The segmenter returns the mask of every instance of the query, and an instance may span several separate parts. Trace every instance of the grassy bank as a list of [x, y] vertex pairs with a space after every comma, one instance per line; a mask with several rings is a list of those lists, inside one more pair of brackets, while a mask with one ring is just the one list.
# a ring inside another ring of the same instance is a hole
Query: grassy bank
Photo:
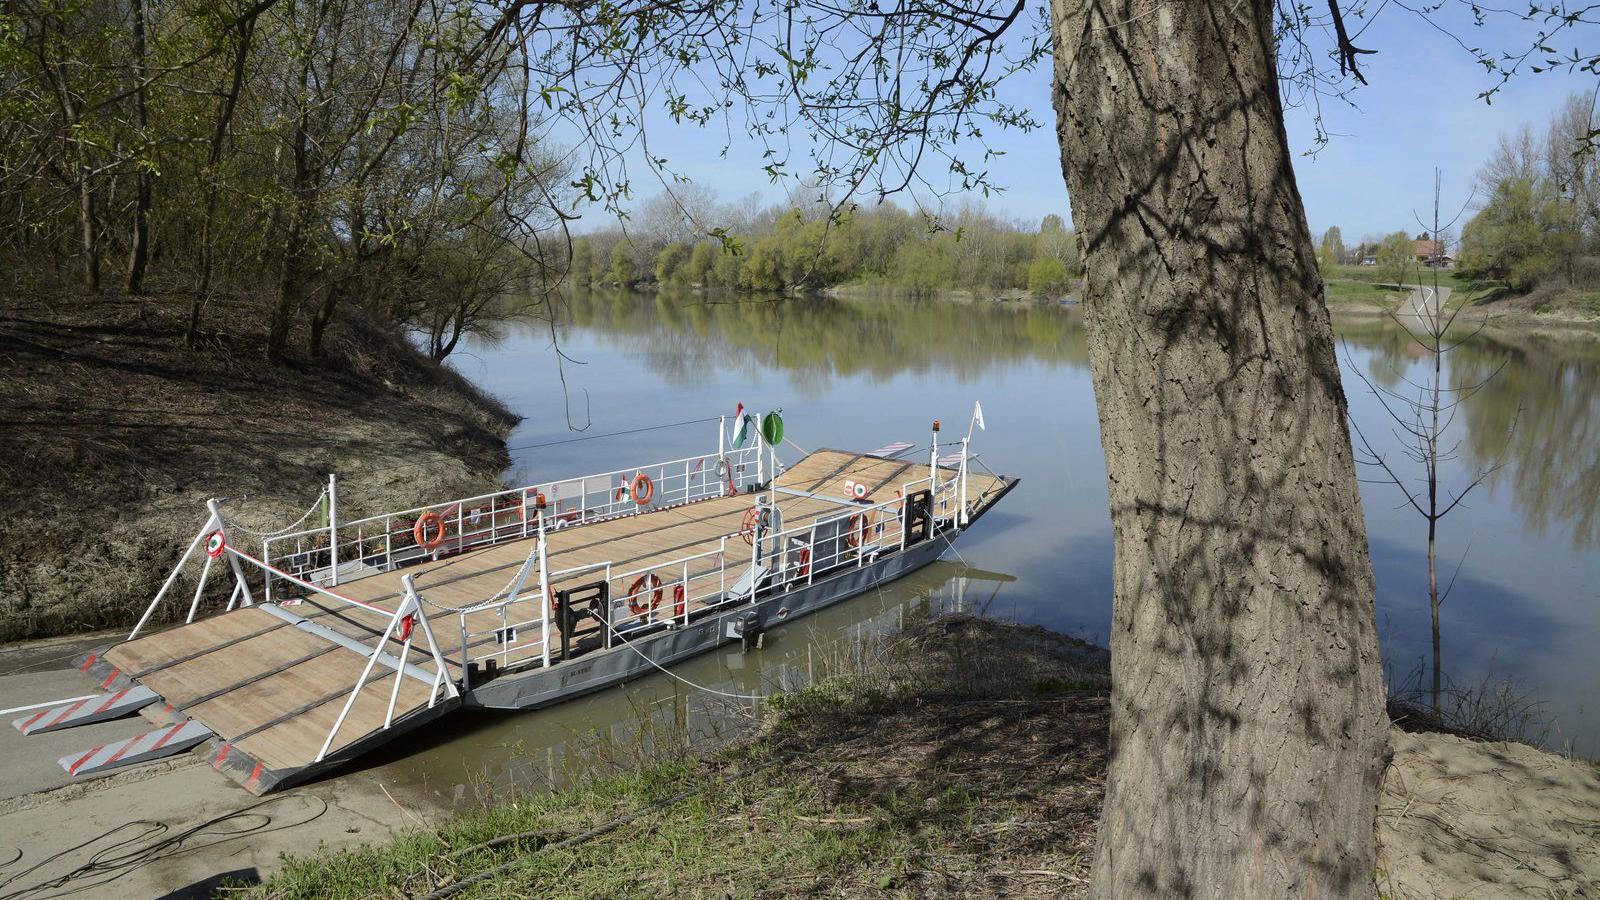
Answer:
[[890, 895], [1051, 896], [1077, 892], [1087, 871], [1105, 764], [1107, 714], [1103, 652], [1042, 630], [964, 618], [939, 621], [911, 631], [885, 648], [868, 675], [842, 676], [773, 700], [757, 733], [709, 757], [659, 763], [553, 795], [519, 798], [382, 846], [293, 860], [254, 897], [422, 896], [456, 884], [465, 896], [593, 897]]
[[[1106, 768], [1109, 711], [1104, 652], [1045, 630], [958, 616], [919, 625], [887, 643], [861, 674], [838, 676], [772, 701], [755, 733], [703, 758], [675, 757], [554, 794], [514, 798], [380, 845], [290, 859], [268, 882], [244, 889], [253, 898], [408, 896], [598, 898], [713, 897], [1084, 897]], [[1397, 730], [1379, 814], [1380, 868], [1374, 874], [1382, 898], [1588, 896], [1600, 874], [1600, 843], [1591, 830], [1600, 817], [1600, 769], [1520, 745]]]
[[[188, 295], [134, 298], [74, 295], [6, 297], [0, 307], [0, 350], [8, 364], [0, 401], [7, 427], [0, 431], [0, 499], [9, 513], [0, 521], [0, 642], [132, 623], [203, 520], [206, 497], [226, 497], [229, 516], [256, 530], [274, 530], [297, 519], [314, 502], [330, 471], [340, 476], [340, 517], [479, 491], [493, 484], [507, 461], [503, 440], [516, 418], [450, 369], [434, 365], [394, 331], [347, 309], [332, 325], [320, 359], [304, 356], [304, 334], [291, 334], [291, 357], [279, 367], [263, 363], [264, 299], [213, 303], [199, 350], [183, 347]], [[166, 614], [180, 614], [187, 603], [172, 603]]]

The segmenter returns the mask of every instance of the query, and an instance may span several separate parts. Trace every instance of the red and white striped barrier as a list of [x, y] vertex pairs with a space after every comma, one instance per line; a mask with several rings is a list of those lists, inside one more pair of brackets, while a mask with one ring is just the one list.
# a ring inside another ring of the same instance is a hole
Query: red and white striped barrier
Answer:
[[169, 756], [189, 748], [214, 735], [211, 730], [193, 719], [161, 728], [121, 741], [113, 742], [79, 753], [74, 753], [60, 758], [58, 762], [68, 774], [76, 777]]
[[91, 696], [15, 719], [12, 724], [24, 735], [49, 732], [130, 715], [161, 699], [154, 691], [142, 686], [131, 686], [115, 692]]
[[882, 457], [894, 457], [913, 447], [912, 443], [904, 442], [894, 442], [879, 448], [867, 455]]

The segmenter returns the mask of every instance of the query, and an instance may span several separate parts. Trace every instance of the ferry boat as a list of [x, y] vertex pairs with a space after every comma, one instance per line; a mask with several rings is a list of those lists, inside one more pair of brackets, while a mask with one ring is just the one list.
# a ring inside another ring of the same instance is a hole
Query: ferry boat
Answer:
[[[102, 693], [23, 716], [13, 724], [28, 734], [140, 713], [160, 726], [142, 735], [62, 757], [62, 768], [77, 777], [204, 746], [210, 763], [257, 795], [302, 782], [461, 707], [532, 710], [584, 696], [730, 643], [758, 646], [766, 629], [862, 593], [931, 563], [1018, 483], [992, 471], [970, 449], [973, 429], [941, 455], [937, 420], [925, 448], [900, 441], [870, 452], [817, 449], [786, 465], [778, 455], [784, 425], [778, 412], [756, 417], [740, 410], [730, 437], [727, 416], [719, 420], [715, 451], [339, 522], [330, 496], [327, 525], [258, 538], [230, 522], [218, 500], [208, 501], [205, 522], [126, 640], [76, 661]], [[196, 558], [202, 567], [182, 624], [158, 631], [146, 629], [158, 610], [178, 601], [178, 575]], [[231, 599], [214, 615], [198, 616], [209, 578], [231, 579]]]

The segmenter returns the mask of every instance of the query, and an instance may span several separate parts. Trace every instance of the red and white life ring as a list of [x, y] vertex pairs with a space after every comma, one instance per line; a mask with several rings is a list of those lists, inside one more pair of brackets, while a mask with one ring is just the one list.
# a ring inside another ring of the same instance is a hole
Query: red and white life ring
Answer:
[[876, 523], [874, 511], [869, 509], [851, 515], [847, 523], [846, 541], [850, 547], [856, 548], [865, 543]]
[[[636, 578], [629, 590], [628, 606], [631, 612], [637, 616], [653, 610], [660, 604], [663, 598], [663, 582], [661, 578], [652, 572], [648, 572]], [[641, 603], [642, 595], [647, 593], [651, 595], [650, 603]]]
[[643, 471], [636, 474], [631, 484], [632, 501], [639, 506], [648, 505], [653, 496], [653, 481]]
[[[438, 548], [444, 540], [446, 528], [443, 518], [437, 513], [430, 510], [419, 516], [413, 528], [413, 536], [417, 545], [423, 549], [430, 550]], [[435, 533], [429, 538], [429, 532], [436, 529]]]
[[226, 551], [226, 539], [223, 531], [219, 529], [211, 534], [207, 541], [205, 549], [207, 556], [213, 559], [220, 557]]

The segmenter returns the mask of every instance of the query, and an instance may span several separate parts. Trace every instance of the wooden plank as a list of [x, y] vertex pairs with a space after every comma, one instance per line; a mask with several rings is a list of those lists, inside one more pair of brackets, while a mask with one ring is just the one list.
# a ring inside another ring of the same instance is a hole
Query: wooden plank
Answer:
[[[237, 745], [241, 751], [273, 768], [297, 768], [312, 764], [349, 696], [346, 691], [300, 715], [239, 741]], [[334, 753], [382, 726], [393, 684], [391, 676], [368, 683], [360, 692], [329, 751]], [[395, 718], [427, 704], [429, 687], [411, 678], [402, 678], [400, 694], [395, 707]], [[352, 687], [359, 670], [350, 678]]]
[[[341, 652], [324, 655], [239, 688], [223, 696], [184, 710], [186, 714], [201, 721], [225, 739], [232, 740], [279, 717], [283, 713], [336, 692], [346, 695], [352, 689], [365, 666], [366, 660], [358, 654], [341, 648]], [[386, 690], [395, 672], [376, 666], [373, 673], [381, 673]], [[403, 679], [419, 684], [414, 678]]]
[[243, 683], [260, 678], [283, 663], [328, 646], [327, 641], [295, 628], [286, 628], [272, 631], [237, 645], [143, 677], [140, 682], [156, 691], [175, 707], [184, 709], [197, 698], [212, 693], [220, 686]]
[[177, 627], [116, 645], [106, 652], [104, 658], [126, 672], [137, 672], [154, 667], [260, 629], [271, 623], [273, 618], [260, 610], [244, 608], [199, 620], [191, 624]]

